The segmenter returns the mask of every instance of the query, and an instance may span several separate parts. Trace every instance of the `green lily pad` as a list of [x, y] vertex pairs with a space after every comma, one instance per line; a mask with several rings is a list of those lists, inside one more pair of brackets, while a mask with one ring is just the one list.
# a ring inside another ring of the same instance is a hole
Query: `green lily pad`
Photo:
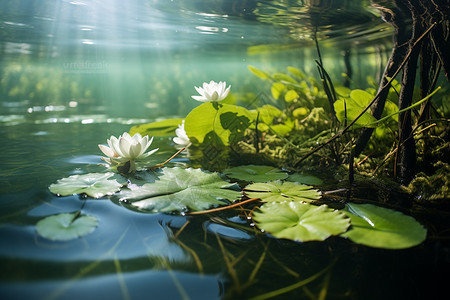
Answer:
[[287, 173], [283, 172], [279, 169], [270, 166], [256, 165], [248, 165], [244, 166], [240, 166], [231, 168], [224, 170], [224, 172], [228, 177], [240, 180], [255, 182], [264, 182], [276, 180], [286, 179], [289, 175]]
[[173, 119], [168, 119], [160, 121], [150, 123], [146, 124], [142, 124], [131, 127], [129, 132], [132, 137], [135, 133], [139, 133], [143, 136], [147, 135], [151, 137], [152, 136], [171, 136], [175, 134], [175, 131], [182, 122], [184, 120], [181, 118], [175, 118]]
[[193, 109], [186, 117], [185, 122], [185, 127], [187, 135], [191, 140], [194, 143], [202, 144], [209, 133], [214, 132], [223, 145], [227, 146], [236, 139], [235, 135], [241, 135], [250, 124], [252, 117], [251, 113], [246, 108], [229, 104], [223, 104], [215, 102], [206, 102]]
[[348, 238], [354, 242], [372, 247], [390, 249], [402, 249], [415, 246], [423, 242], [426, 238], [427, 230], [418, 222], [413, 217], [405, 215], [400, 212], [393, 210], [369, 204], [360, 204], [348, 203], [344, 211], [351, 219], [351, 230], [341, 235]]
[[317, 206], [307, 203], [303, 203], [295, 201], [280, 202], [282, 203], [273, 202], [263, 204], [258, 211], [255, 212], [253, 218], [257, 227], [269, 233], [275, 237], [304, 242], [307, 241], [322, 241], [332, 235], [337, 235], [345, 232], [350, 225], [350, 219], [343, 213], [339, 211], [330, 209], [325, 205]]
[[286, 179], [289, 181], [296, 182], [309, 185], [313, 185], [318, 186], [324, 183], [323, 182], [320, 178], [310, 175], [302, 174], [294, 173], [296, 174], [292, 174]]
[[223, 205], [231, 201], [237, 200], [241, 195], [240, 191], [236, 190], [238, 188], [237, 184], [228, 182], [222, 179], [218, 173], [205, 172], [200, 169], [184, 169], [176, 167], [162, 169], [162, 174], [156, 182], [152, 183], [147, 183], [140, 186], [131, 184], [118, 195], [122, 201], [125, 200], [132, 203], [132, 205], [142, 210], [152, 212], [158, 212], [185, 211], [189, 209], [196, 211], [204, 210], [214, 206]]
[[112, 172], [106, 173], [91, 173], [80, 175], [73, 175], [69, 177], [60, 179], [56, 183], [49, 185], [49, 190], [53, 193], [62, 196], [66, 196], [76, 194], [86, 194], [91, 197], [96, 198], [100, 198], [106, 195], [110, 195], [120, 190], [121, 187], [127, 183], [127, 180], [123, 177]]
[[289, 200], [302, 201], [307, 202], [320, 199], [321, 195], [321, 192], [311, 186], [306, 185], [295, 182], [291, 182], [273, 181], [274, 182], [258, 183], [254, 183], [246, 186], [244, 190], [246, 195], [251, 198], [259, 198], [265, 202], [281, 202]]
[[37, 233], [43, 237], [55, 241], [65, 241], [81, 237], [89, 234], [94, 231], [98, 224], [98, 220], [94, 216], [82, 215], [78, 212], [76, 213], [66, 213], [50, 216], [47, 217], [37, 222], [36, 227]]

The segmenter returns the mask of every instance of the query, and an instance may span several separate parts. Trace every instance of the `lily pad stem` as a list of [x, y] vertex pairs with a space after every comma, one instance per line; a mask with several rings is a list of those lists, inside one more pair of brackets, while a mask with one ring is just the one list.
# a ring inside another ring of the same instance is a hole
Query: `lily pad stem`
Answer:
[[70, 225], [77, 219], [81, 216], [81, 210], [78, 210], [74, 215], [72, 219], [69, 224]]
[[208, 210], [191, 212], [186, 214], [187, 215], [193, 215], [206, 214], [229, 209], [236, 207], [258, 200], [260, 200], [260, 198], [251, 198], [231, 205], [217, 208]]
[[164, 162], [148, 168], [149, 170], [153, 170], [157, 168], [159, 168], [163, 166], [169, 162], [173, 159], [180, 153], [187, 148], [185, 147], [184, 147], [177, 151], [177, 152]]

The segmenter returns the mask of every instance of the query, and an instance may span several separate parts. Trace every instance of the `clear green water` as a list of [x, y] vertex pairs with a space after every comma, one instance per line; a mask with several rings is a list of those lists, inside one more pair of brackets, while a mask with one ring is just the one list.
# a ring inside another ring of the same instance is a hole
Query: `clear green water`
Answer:
[[[378, 250], [355, 245], [339, 238], [320, 243], [298, 243], [276, 240], [254, 233], [245, 220], [223, 214], [218, 217], [186, 217], [161, 214], [146, 214], [132, 211], [108, 199], [86, 200], [77, 196], [57, 197], [48, 192], [48, 186], [63, 177], [102, 170], [98, 145], [111, 135], [119, 135], [133, 125], [161, 118], [184, 115], [198, 104], [189, 97], [195, 93], [194, 86], [210, 80], [224, 80], [232, 85], [232, 91], [239, 97], [247, 93], [267, 92], [267, 87], [247, 70], [248, 64], [272, 72], [293, 64], [311, 75], [317, 77], [314, 61], [317, 57], [310, 38], [313, 33], [312, 24], [318, 24], [326, 69], [337, 79], [345, 69], [343, 53], [350, 49], [355, 84], [365, 84], [366, 75], [376, 76], [383, 66], [390, 44], [390, 31], [368, 7], [367, 1], [327, 1], [320, 7], [310, 9], [299, 1], [171, 1], [167, 0], [137, 1], [2, 0], [0, 4], [0, 141], [0, 299], [177, 299], [246, 299], [297, 283], [330, 266], [329, 272], [301, 288], [282, 295], [281, 299], [305, 299], [326, 290], [331, 299], [422, 299], [441, 291], [441, 280], [447, 278], [448, 253], [433, 241], [412, 249], [397, 251]], [[67, 242], [52, 242], [39, 237], [35, 231], [36, 222], [49, 215], [76, 211], [83, 207], [83, 213], [99, 218], [99, 226], [91, 235]], [[153, 144], [161, 149], [155, 157], [155, 162], [164, 161], [175, 149], [170, 138], [157, 138]], [[185, 166], [189, 160], [181, 155], [171, 164]], [[223, 221], [242, 224], [246, 230], [228, 226]], [[190, 222], [179, 235], [174, 236], [186, 222]]]

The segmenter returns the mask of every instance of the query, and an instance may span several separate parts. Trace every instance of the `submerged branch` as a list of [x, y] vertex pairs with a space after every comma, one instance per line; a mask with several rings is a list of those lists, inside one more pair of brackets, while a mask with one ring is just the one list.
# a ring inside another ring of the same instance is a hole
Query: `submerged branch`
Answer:
[[396, 71], [393, 75], [387, 82], [386, 84], [379, 89], [377, 93], [372, 100], [358, 116], [353, 120], [343, 129], [339, 131], [333, 136], [325, 142], [313, 149], [298, 160], [294, 165], [296, 167], [303, 161], [313, 154], [332, 142], [338, 138], [344, 135], [357, 121], [375, 102], [380, 96], [382, 92], [389, 88], [391, 84], [395, 78], [400, 72], [409, 60], [410, 56], [413, 54], [413, 50], [420, 42], [438, 23], [433, 23], [412, 45], [401, 63]]

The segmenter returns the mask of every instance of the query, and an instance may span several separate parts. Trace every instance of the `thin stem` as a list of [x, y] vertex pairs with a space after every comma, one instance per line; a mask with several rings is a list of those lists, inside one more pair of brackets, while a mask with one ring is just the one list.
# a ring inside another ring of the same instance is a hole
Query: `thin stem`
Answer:
[[416, 47], [419, 42], [438, 24], [435, 22], [416, 40], [410, 48], [404, 59], [396, 71], [393, 75], [384, 86], [380, 89], [372, 100], [356, 118], [351, 122], [342, 130], [338, 132], [328, 140], [314, 149], [309, 152], [295, 163], [295, 167], [304, 160], [336, 139], [340, 137], [350, 129], [357, 121], [375, 102], [379, 98], [381, 93], [387, 88], [389, 88], [392, 82], [408, 61], [412, 53], [412, 49]]
[[337, 259], [336, 257], [327, 267], [326, 267], [322, 270], [311, 276], [303, 280], [296, 283], [274, 291], [259, 295], [255, 297], [251, 298], [251, 300], [257, 300], [270, 299], [294, 290], [303, 286], [315, 280], [325, 273], [329, 271], [334, 264], [336, 263]]
[[258, 200], [260, 200], [260, 198], [252, 198], [234, 204], [222, 207], [212, 209], [203, 211], [200, 211], [190, 212], [185, 215], [195, 215], [212, 213], [214, 212], [221, 211], [233, 208]]
[[190, 220], [187, 220], [176, 233], [175, 233], [173, 238], [175, 239], [179, 238], [178, 237], [181, 233], [187, 226], [190, 222]]
[[257, 273], [261, 267], [262, 264], [266, 256], [268, 248], [269, 242], [265, 245], [264, 250], [259, 259], [252, 272], [249, 277], [248, 282], [251, 283], [255, 278]]
[[117, 255], [115, 255], [114, 258], [114, 263], [116, 271], [118, 278], [119, 283], [121, 290], [123, 299], [126, 300], [130, 300], [131, 298], [127, 287], [124, 278], [122, 270], [121, 271], [120, 261], [117, 257]]
[[177, 239], [178, 240], [173, 240], [184, 249], [190, 253], [194, 260], [198, 270], [200, 274], [202, 274], [204, 273], [204, 269], [200, 259], [196, 252], [181, 241]]
[[177, 151], [177, 152], [164, 162], [148, 168], [150, 170], [151, 170], [162, 167], [163, 166], [168, 163], [173, 159], [180, 153], [187, 148], [185, 147], [184, 147]]
[[217, 240], [219, 245], [226, 264], [228, 272], [230, 275], [233, 281], [235, 287], [239, 294], [242, 290], [237, 273], [235, 269], [233, 267], [232, 263], [229, 258], [224, 246], [219, 236], [220, 235], [216, 235]]

